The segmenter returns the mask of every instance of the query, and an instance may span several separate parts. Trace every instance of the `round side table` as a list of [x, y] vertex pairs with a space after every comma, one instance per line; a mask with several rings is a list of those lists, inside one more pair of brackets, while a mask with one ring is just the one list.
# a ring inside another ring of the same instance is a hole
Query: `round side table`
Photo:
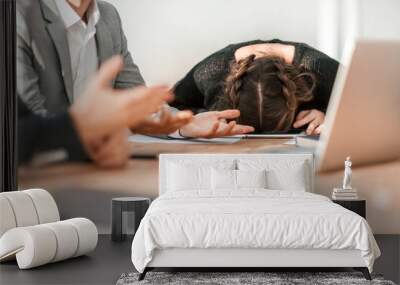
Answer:
[[151, 200], [150, 198], [140, 197], [121, 197], [119, 198], [112, 198], [112, 233], [111, 237], [112, 241], [121, 241], [125, 240], [127, 235], [126, 232], [123, 232], [124, 225], [123, 224], [123, 217], [125, 213], [127, 214], [134, 213], [134, 221], [135, 231], [138, 229], [140, 222], [144, 216], [150, 204]]

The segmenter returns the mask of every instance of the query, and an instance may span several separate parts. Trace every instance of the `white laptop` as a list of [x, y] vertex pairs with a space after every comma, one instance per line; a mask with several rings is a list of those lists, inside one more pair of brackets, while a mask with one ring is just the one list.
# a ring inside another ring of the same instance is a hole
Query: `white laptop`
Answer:
[[384, 40], [359, 40], [347, 49], [336, 79], [326, 116], [325, 127], [316, 150], [317, 165], [320, 172], [343, 168], [343, 162], [347, 156], [351, 156], [354, 165], [362, 165], [394, 160], [400, 158], [400, 41]]

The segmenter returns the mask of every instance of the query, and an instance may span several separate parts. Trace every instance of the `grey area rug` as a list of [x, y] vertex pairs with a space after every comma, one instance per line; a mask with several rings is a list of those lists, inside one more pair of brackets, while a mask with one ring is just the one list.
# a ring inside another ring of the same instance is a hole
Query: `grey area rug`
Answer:
[[346, 284], [362, 285], [366, 284], [371, 285], [396, 285], [392, 281], [384, 280], [382, 276], [378, 275], [372, 275], [373, 281], [366, 280], [360, 272], [321, 272], [317, 273], [305, 272], [280, 272], [276, 273], [272, 272], [209, 272], [148, 272], [144, 280], [138, 281], [138, 273], [133, 273], [123, 274], [117, 282], [117, 285], [140, 285], [153, 284], [162, 285], [166, 284], [177, 285], [192, 284], [235, 285], [259, 284], [274, 285], [292, 285], [305, 284], [348, 285]]

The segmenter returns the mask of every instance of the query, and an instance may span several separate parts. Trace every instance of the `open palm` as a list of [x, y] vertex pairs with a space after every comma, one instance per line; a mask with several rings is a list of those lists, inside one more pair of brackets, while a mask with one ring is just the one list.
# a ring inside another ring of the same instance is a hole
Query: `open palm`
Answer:
[[192, 122], [180, 128], [180, 132], [181, 136], [197, 138], [201, 137], [204, 138], [209, 138], [227, 136], [249, 133], [254, 131], [254, 127], [243, 125], [238, 124], [234, 121], [227, 122], [227, 120], [234, 120], [240, 116], [240, 110], [225, 110], [223, 111], [212, 111], [196, 114], [198, 115], [194, 116]]

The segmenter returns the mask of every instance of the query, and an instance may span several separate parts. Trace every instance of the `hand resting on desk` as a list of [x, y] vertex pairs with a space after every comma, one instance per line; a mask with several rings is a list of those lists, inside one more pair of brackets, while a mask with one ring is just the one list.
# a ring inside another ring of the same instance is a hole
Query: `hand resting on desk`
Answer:
[[310, 110], [307, 110], [299, 112], [293, 125], [294, 128], [299, 128], [304, 126], [308, 124], [308, 126], [306, 130], [307, 135], [318, 135], [320, 134], [322, 130], [325, 117], [324, 113], [318, 110], [314, 109]]
[[[211, 138], [218, 137], [229, 136], [248, 133], [254, 131], [254, 128], [251, 126], [237, 124], [234, 120], [240, 116], [240, 110], [225, 110], [223, 111], [211, 111], [197, 114], [193, 119], [192, 122], [180, 128], [179, 132], [181, 136], [196, 138], [200, 137], [205, 138]], [[231, 120], [228, 124], [227, 120]]]

